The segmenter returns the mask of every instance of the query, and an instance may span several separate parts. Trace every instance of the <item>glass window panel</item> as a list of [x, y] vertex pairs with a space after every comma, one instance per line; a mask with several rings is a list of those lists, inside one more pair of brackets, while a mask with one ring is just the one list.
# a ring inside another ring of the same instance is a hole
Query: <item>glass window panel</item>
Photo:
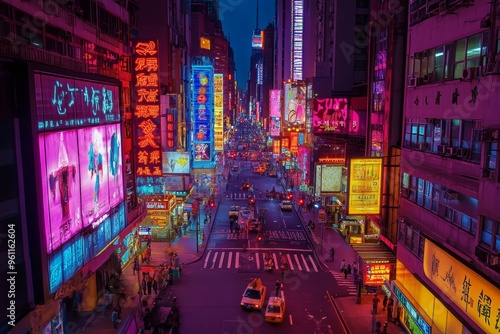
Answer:
[[434, 77], [436, 81], [439, 81], [443, 80], [443, 75], [444, 55], [444, 47], [437, 47], [436, 49], [435, 47], [434, 60]]
[[[467, 50], [466, 54], [468, 59], [471, 58], [479, 57], [481, 52], [481, 33], [479, 33], [474, 35], [467, 38]], [[458, 53], [458, 43], [463, 40], [460, 40], [457, 44], [457, 55]]]
[[466, 38], [459, 40], [456, 42], [455, 57], [455, 61], [457, 62], [465, 60], [466, 50]]
[[492, 234], [488, 232], [484, 231], [483, 231], [481, 235], [481, 241], [486, 244], [489, 245], [491, 245], [492, 238]]
[[[445, 49], [444, 60], [444, 79], [454, 79], [454, 73], [456, 60], [455, 59], [455, 47], [456, 47], [455, 43], [451, 43], [447, 45], [446, 45]], [[460, 76], [461, 78], [461, 74], [460, 72]]]
[[461, 226], [462, 215], [463, 217], [462, 213], [458, 212], [455, 212], [453, 219], [453, 224], [458, 225], [456, 226]]
[[470, 231], [471, 227], [471, 221], [470, 217], [466, 216], [467, 215], [462, 215], [461, 224], [462, 229], [467, 230], [465, 231]]
[[429, 50], [428, 51], [427, 64], [428, 72], [429, 74], [434, 72], [435, 51], [434, 49], [433, 49]]
[[470, 231], [472, 235], [476, 235], [477, 229], [477, 220], [471, 218], [471, 231]]
[[467, 60], [466, 65], [465, 67], [469, 68], [474, 67], [479, 67], [480, 65], [480, 58], [475, 58]]
[[452, 119], [451, 130], [451, 146], [454, 147], [459, 147], [460, 143], [460, 136], [461, 120], [454, 119], [453, 121]]

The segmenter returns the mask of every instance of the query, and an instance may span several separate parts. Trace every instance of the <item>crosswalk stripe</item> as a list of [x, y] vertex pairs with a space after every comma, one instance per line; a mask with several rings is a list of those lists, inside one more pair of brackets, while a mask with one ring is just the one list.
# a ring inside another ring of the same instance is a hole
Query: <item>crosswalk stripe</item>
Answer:
[[204, 262], [204, 264], [203, 268], [206, 268], [208, 263], [208, 261], [210, 257], [212, 250], [209, 250], [209, 251], [206, 258]]
[[315, 272], [318, 272], [318, 270], [313, 260], [311, 255], [308, 255], [310, 261], [312, 265]]
[[277, 258], [275, 253], [273, 253], [273, 256], [275, 268], [276, 270], [279, 269], [278, 264]]
[[300, 271], [301, 269], [302, 271], [302, 267], [299, 261], [298, 256], [297, 254], [294, 254], [294, 257], [296, 261], [297, 265]]
[[219, 263], [219, 268], [223, 267], [222, 266], [225, 255], [225, 252], [222, 252], [221, 255]]
[[241, 254], [238, 252], [236, 252], [235, 261], [235, 268], [240, 268], [239, 255]]
[[211, 269], [214, 269], [216, 261], [218, 256], [218, 252], [215, 252], [214, 257], [212, 261], [212, 265]]
[[294, 270], [294, 267], [291, 260], [290, 254], [287, 254], [288, 263], [290, 267], [290, 270]]
[[305, 267], [308, 273], [310, 271], [309, 267], [307, 263], [303, 254], [301, 254], [301, 257], [303, 261]]
[[258, 253], [255, 253], [255, 257], [256, 261], [257, 269], [260, 269], [260, 256], [259, 258]]
[[231, 267], [232, 259], [233, 252], [229, 252], [228, 255], [227, 269], [228, 268], [230, 268]]

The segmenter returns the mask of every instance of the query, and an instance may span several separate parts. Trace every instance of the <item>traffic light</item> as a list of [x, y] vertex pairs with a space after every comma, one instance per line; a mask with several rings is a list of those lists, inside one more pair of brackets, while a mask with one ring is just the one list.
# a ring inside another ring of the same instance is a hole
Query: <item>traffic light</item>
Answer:
[[292, 200], [293, 198], [293, 194], [291, 193], [290, 192], [287, 196], [288, 201], [289, 200]]
[[213, 208], [215, 206], [214, 201], [210, 201], [209, 204], [210, 208]]
[[262, 241], [262, 235], [258, 234], [257, 237], [257, 241], [260, 242]]
[[299, 200], [299, 206], [303, 206], [304, 204], [304, 200], [305, 199], [301, 198]]

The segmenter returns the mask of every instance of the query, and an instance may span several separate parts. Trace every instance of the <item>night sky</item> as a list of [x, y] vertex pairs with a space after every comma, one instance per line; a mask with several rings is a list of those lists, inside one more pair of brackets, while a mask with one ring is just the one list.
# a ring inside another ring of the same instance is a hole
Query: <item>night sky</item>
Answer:
[[[219, 14], [223, 27], [224, 34], [228, 37], [230, 44], [234, 51], [238, 84], [239, 87], [246, 91], [250, 62], [252, 33], [256, 26], [256, 0], [219, 0]], [[269, 23], [273, 23], [274, 17], [274, 0], [259, 0], [259, 27], [262, 31]]]

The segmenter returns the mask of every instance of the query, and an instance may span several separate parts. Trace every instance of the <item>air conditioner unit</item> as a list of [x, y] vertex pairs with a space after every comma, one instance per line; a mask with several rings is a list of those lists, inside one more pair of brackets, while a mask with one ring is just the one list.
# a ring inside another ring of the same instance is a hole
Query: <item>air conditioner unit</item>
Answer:
[[475, 255], [478, 259], [480, 261], [484, 263], [486, 263], [488, 260], [489, 251], [485, 250], [479, 246], [476, 246], [475, 249]]
[[483, 75], [489, 75], [496, 74], [500, 74], [500, 62], [496, 62], [492, 63], [489, 63], [485, 65], [483, 65], [482, 70]]
[[446, 152], [446, 150], [447, 146], [445, 145], [438, 145], [437, 148], [437, 153], [440, 154], [445, 154]]
[[495, 171], [490, 169], [486, 169], [486, 168], [482, 170], [482, 178], [485, 179], [491, 180], [495, 179]]
[[451, 156], [456, 154], [456, 151], [457, 149], [453, 147], [449, 146], [448, 145], [445, 149], [445, 154]]
[[471, 80], [479, 77], [480, 75], [480, 67], [472, 67], [468, 68], [465, 68], [463, 71], [462, 80], [467, 81], [467, 80]]
[[458, 150], [457, 148], [456, 156], [461, 158], [468, 157], [470, 153], [470, 149], [468, 148], [459, 148]]

